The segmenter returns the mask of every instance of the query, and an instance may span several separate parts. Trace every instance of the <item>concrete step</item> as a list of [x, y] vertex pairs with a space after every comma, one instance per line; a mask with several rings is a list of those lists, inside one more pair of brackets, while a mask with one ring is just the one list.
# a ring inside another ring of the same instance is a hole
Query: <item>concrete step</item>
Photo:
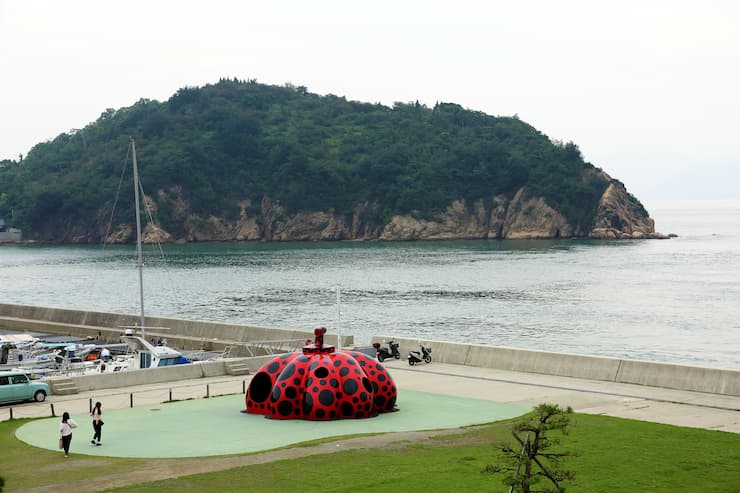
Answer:
[[249, 374], [249, 368], [247, 364], [244, 360], [240, 359], [235, 359], [231, 360], [225, 360], [225, 370], [228, 375], [245, 375]]
[[76, 382], [72, 379], [54, 379], [49, 381], [48, 381], [52, 395], [70, 395], [78, 393]]

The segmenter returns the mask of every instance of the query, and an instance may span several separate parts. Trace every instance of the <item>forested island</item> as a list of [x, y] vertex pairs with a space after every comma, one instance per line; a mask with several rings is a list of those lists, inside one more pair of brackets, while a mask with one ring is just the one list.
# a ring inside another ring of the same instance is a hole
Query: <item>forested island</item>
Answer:
[[127, 153], [130, 135], [136, 140], [141, 180], [154, 221], [145, 230], [145, 241], [316, 240], [398, 240], [476, 238], [657, 238], [652, 220], [640, 202], [618, 181], [584, 160], [576, 144], [555, 142], [517, 117], [495, 117], [451, 103], [437, 103], [432, 109], [418, 103], [395, 103], [393, 107], [346, 100], [343, 96], [311, 94], [305, 87], [264, 85], [252, 80], [221, 79], [217, 84], [182, 88], [165, 102], [142, 99], [130, 107], [106, 110], [97, 121], [33, 147], [25, 158], [0, 161], [0, 217], [13, 218], [13, 226], [23, 229], [24, 238], [38, 241], [75, 243], [124, 242], [134, 241], [133, 191]]

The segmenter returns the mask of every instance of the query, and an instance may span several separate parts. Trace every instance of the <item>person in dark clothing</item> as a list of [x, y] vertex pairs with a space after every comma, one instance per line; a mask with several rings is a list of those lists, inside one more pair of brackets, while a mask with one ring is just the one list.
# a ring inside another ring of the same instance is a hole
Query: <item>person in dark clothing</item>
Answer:
[[102, 403], [97, 401], [91, 413], [92, 419], [92, 423], [94, 434], [91, 443], [97, 446], [101, 446], [101, 438], [103, 422], [102, 417]]

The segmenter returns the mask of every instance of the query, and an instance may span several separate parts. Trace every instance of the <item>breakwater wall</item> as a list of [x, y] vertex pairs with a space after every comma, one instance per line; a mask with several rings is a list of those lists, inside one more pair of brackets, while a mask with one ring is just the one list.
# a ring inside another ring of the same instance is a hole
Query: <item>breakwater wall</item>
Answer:
[[721, 369], [635, 360], [540, 351], [474, 344], [468, 344], [421, 339], [394, 338], [389, 336], [373, 336], [372, 343], [394, 339], [398, 344], [403, 359], [409, 351], [418, 349], [420, 343], [431, 346], [433, 361], [444, 363], [473, 366], [520, 372], [526, 372], [640, 385], [736, 396], [740, 396], [740, 371], [729, 369]]
[[[438, 362], [498, 369], [659, 387], [736, 396], [740, 396], [740, 371], [644, 361], [540, 351], [494, 346], [403, 338], [394, 338], [400, 345], [402, 357], [422, 343], [433, 346], [432, 358]], [[0, 328], [15, 330], [98, 338], [108, 342], [118, 342], [124, 326], [138, 325], [140, 319], [136, 315], [86, 311], [13, 304], [0, 304]], [[245, 348], [255, 341], [305, 340], [314, 338], [312, 331], [301, 331], [158, 317], [146, 317], [147, 326], [168, 327], [167, 331], [147, 330], [148, 336], [167, 338], [170, 345], [185, 349], [200, 349], [219, 350], [226, 346], [237, 347], [236, 355], [247, 356]], [[193, 378], [189, 372], [199, 372], [196, 377], [228, 374], [221, 361], [204, 364], [158, 369], [167, 381]], [[117, 386], [117, 377], [129, 381], [129, 377], [113, 375], [100, 375], [107, 379], [104, 385]], [[337, 345], [337, 334], [326, 334], [325, 339], [327, 344]], [[342, 336], [342, 347], [352, 346], [354, 341], [352, 336]], [[255, 371], [263, 364], [258, 358], [248, 364], [250, 371]], [[389, 336], [373, 336], [372, 343], [393, 339]], [[143, 378], [152, 378], [151, 370], [145, 370]], [[293, 351], [295, 347], [286, 347], [284, 351]], [[134, 381], [120, 386], [138, 384]], [[100, 381], [95, 384], [102, 388]]]
[[[204, 349], [218, 351], [227, 346], [234, 346], [235, 355], [250, 356], [248, 349], [253, 352], [257, 346], [265, 347], [264, 341], [291, 341], [304, 342], [308, 339], [313, 340], [313, 328], [303, 331], [181, 319], [146, 316], [147, 338], [166, 337], [169, 345], [188, 350]], [[100, 312], [14, 304], [0, 304], [0, 328], [19, 331], [48, 333], [88, 338], [97, 338], [105, 342], [119, 342], [123, 327], [138, 326], [140, 320], [138, 315]], [[336, 346], [338, 342], [338, 335], [329, 333], [325, 337], [325, 342]], [[342, 348], [355, 344], [352, 336], [342, 336]], [[286, 344], [284, 350], [295, 350], [295, 344]]]
[[[245, 358], [234, 358], [173, 366], [140, 370], [131, 370], [119, 372], [77, 376], [69, 377], [65, 376], [44, 378], [43, 380], [50, 384], [53, 394], [64, 394], [115, 388], [128, 387], [195, 379], [200, 378], [239, 374], [253, 374], [263, 365], [276, 356], [273, 355]], [[236, 364], [244, 365], [248, 371], [240, 371], [236, 374], [230, 370]], [[70, 391], [61, 390], [61, 385], [68, 385], [71, 381], [72, 387], [67, 387]]]

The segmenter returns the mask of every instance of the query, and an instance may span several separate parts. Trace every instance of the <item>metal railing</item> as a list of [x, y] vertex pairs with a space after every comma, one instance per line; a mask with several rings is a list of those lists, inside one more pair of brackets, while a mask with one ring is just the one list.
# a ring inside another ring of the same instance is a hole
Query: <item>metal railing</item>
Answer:
[[291, 339], [275, 340], [251, 341], [243, 343], [243, 346], [251, 357], [269, 355], [275, 355], [294, 351], [298, 351], [305, 345], [307, 340], [305, 339]]
[[157, 404], [190, 399], [209, 398], [246, 392], [247, 380], [241, 379], [230, 380], [214, 380], [203, 383], [192, 383], [176, 385], [169, 384], [151, 389], [143, 389], [127, 392], [115, 391], [118, 389], [105, 389], [68, 396], [62, 395], [50, 397], [47, 402], [35, 403], [23, 403], [0, 405], [0, 422], [15, 419], [49, 417], [61, 416], [62, 412], [68, 412], [72, 415], [89, 414], [95, 401], [101, 401], [105, 409], [116, 409]]

